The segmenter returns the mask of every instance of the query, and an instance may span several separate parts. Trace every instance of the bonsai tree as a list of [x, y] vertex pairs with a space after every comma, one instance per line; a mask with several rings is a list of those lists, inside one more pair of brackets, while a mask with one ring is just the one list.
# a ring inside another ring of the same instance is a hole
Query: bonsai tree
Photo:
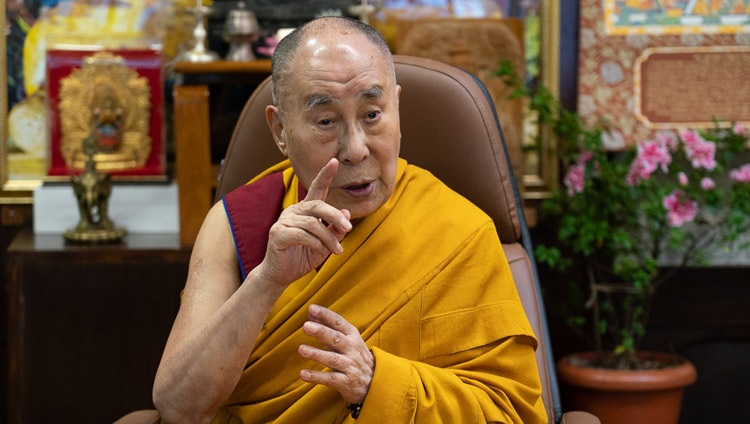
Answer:
[[726, 248], [747, 248], [749, 243], [739, 236], [750, 227], [750, 166], [746, 152], [750, 132], [743, 124], [715, 122], [714, 128], [701, 130], [688, 129], [660, 132], [651, 140], [644, 140], [623, 151], [607, 151], [603, 139], [607, 134], [606, 124], [587, 126], [575, 112], [564, 109], [558, 99], [543, 85], [531, 90], [515, 77], [507, 62], [496, 72], [515, 88], [514, 95], [527, 97], [530, 111], [536, 116], [541, 126], [547, 126], [557, 139], [563, 177], [561, 186], [542, 202], [539, 225], [551, 228], [552, 235], [535, 249], [538, 262], [570, 278], [571, 287], [587, 313], [582, 316], [569, 315], [570, 323], [589, 326], [591, 340], [597, 353], [597, 366], [622, 369], [641, 369], [651, 365], [636, 354], [644, 334], [654, 293], [681, 268], [708, 264], [707, 249]]

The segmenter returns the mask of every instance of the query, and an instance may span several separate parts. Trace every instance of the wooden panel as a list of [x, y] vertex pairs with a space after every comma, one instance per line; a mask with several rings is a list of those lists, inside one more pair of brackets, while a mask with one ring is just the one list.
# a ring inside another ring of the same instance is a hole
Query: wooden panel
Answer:
[[174, 90], [174, 124], [176, 155], [176, 171], [178, 186], [180, 225], [180, 242], [184, 245], [193, 245], [204, 218], [212, 204], [212, 188], [213, 184], [211, 168], [209, 120], [209, 91], [207, 86], [203, 85], [177, 86]]
[[176, 62], [174, 71], [183, 74], [201, 74], [224, 73], [240, 73], [245, 74], [258, 73], [266, 76], [270, 74], [271, 70], [271, 59], [260, 59], [252, 61], [224, 61], [202, 62], [195, 63], [189, 62]]
[[8, 366], [9, 362], [8, 351], [9, 353], [8, 315], [5, 308], [8, 303], [8, 286], [5, 273], [7, 259], [5, 253], [9, 244], [23, 228], [31, 226], [32, 216], [32, 205], [21, 203], [0, 204], [0, 253], [0, 285], [3, 289], [0, 292], [0, 333], [0, 368], [0, 422], [6, 422], [9, 397], [7, 383], [9, 379], [9, 371]]
[[175, 67], [179, 82], [173, 91], [174, 101], [174, 123], [176, 158], [176, 171], [178, 183], [180, 214], [180, 240], [183, 245], [191, 246], [194, 242], [203, 220], [212, 204], [219, 160], [223, 157], [237, 119], [247, 99], [258, 84], [271, 74], [271, 60], [264, 59], [247, 62], [237, 62], [219, 61], [204, 63], [176, 62]]
[[0, 422], [21, 423], [50, 423], [54, 422], [97, 423], [112, 422], [134, 409], [152, 408], [151, 391], [156, 370], [179, 305], [179, 296], [187, 275], [190, 249], [180, 247], [176, 235], [127, 235], [123, 244], [108, 246], [65, 246], [61, 236], [33, 236], [27, 231], [20, 234], [11, 244], [7, 253], [8, 269], [8, 301], [7, 308], [9, 336], [9, 416], [0, 418]]

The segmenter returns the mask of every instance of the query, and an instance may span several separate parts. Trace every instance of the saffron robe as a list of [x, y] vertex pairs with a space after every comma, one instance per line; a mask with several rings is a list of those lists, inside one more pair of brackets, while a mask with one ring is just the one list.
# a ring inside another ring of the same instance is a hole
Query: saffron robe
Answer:
[[[301, 369], [326, 370], [323, 366], [298, 356], [297, 349], [303, 343], [325, 348], [318, 341], [301, 332], [311, 302], [332, 309], [357, 327], [375, 358], [374, 376], [357, 423], [420, 423], [547, 422], [534, 354], [536, 341], [523, 309], [492, 220], [478, 208], [443, 184], [433, 174], [399, 160], [395, 189], [387, 203], [372, 214], [359, 220], [341, 242], [345, 253], [330, 256], [323, 265], [290, 285], [271, 309], [235, 390], [214, 418], [214, 423], [331, 423], [354, 422], [337, 390], [304, 382], [298, 377]], [[263, 259], [269, 229], [283, 209], [305, 197], [287, 160], [267, 170], [250, 183], [233, 191], [223, 199], [235, 240], [243, 277]]]

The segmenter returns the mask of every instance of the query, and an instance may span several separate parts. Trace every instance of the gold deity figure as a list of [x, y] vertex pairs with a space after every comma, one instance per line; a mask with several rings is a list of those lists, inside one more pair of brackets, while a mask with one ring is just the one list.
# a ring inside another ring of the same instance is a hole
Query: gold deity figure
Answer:
[[64, 233], [65, 240], [74, 243], [96, 244], [103, 243], [114, 243], [120, 241], [127, 232], [124, 228], [116, 228], [113, 222], [108, 215], [109, 198], [111, 193], [111, 175], [97, 173], [94, 155], [101, 150], [99, 141], [100, 136], [95, 125], [90, 136], [85, 139], [82, 144], [83, 152], [87, 157], [84, 171], [81, 175], [72, 177], [72, 183], [80, 214], [80, 219], [77, 225]]
[[122, 123], [123, 109], [117, 98], [116, 94], [110, 85], [106, 84], [96, 84], [93, 90], [93, 108], [91, 112], [92, 116], [92, 126], [95, 130], [100, 151], [108, 153], [114, 152], [118, 150], [121, 144], [122, 136]]

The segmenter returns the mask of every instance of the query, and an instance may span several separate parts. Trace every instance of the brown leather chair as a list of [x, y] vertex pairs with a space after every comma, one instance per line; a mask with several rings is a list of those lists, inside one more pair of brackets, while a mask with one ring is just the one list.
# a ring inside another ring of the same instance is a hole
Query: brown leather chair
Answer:
[[[402, 137], [401, 156], [411, 163], [429, 170], [449, 186], [476, 204], [493, 218], [527, 314], [539, 342], [536, 358], [543, 389], [543, 399], [548, 412], [548, 423], [599, 423], [597, 418], [585, 412], [562, 414], [553, 359], [536, 269], [521, 202], [513, 175], [509, 170], [509, 162], [502, 133], [491, 99], [481, 82], [466, 71], [433, 60], [397, 55], [395, 59], [397, 79], [402, 88], [400, 101]], [[268, 78], [258, 87], [245, 106], [231, 140], [219, 177], [216, 200], [270, 166], [284, 158], [276, 147], [266, 123], [264, 109], [271, 101], [271, 84]], [[145, 420], [155, 417], [139, 410]], [[126, 418], [122, 422], [150, 422], [146, 421], [131, 421]]]

